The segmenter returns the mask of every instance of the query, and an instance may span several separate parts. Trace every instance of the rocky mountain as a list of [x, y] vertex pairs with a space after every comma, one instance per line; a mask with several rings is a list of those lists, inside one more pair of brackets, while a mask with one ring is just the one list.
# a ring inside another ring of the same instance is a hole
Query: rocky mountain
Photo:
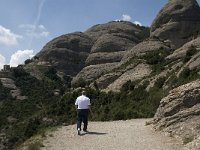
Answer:
[[45, 45], [43, 49], [36, 55], [39, 59], [40, 62], [44, 62], [49, 63], [55, 66], [56, 66], [57, 69], [62, 71], [70, 75], [75, 75], [84, 67], [85, 61], [89, 54], [92, 46], [93, 45], [93, 41], [90, 37], [83, 33], [79, 32], [69, 34], [60, 36], [60, 37], [54, 39]]
[[[62, 35], [48, 42], [38, 54], [32, 59], [26, 61], [24, 66], [18, 67], [13, 70], [13, 82], [20, 91], [20, 95], [26, 95], [26, 99], [18, 100], [11, 95], [9, 87], [5, 87], [4, 79], [1, 79], [0, 86], [0, 119], [3, 120], [0, 124], [0, 146], [11, 147], [23, 138], [27, 139], [42, 128], [63, 123], [71, 124], [74, 123], [74, 100], [78, 95], [80, 89], [85, 88], [92, 100], [95, 111], [93, 119], [99, 121], [151, 117], [156, 113], [154, 121], [155, 127], [169, 132], [173, 135], [182, 137], [183, 140], [190, 140], [188, 146], [194, 144], [192, 141], [198, 143], [199, 125], [199, 94], [200, 64], [200, 37], [199, 32], [200, 28], [200, 9], [196, 0], [169, 0], [157, 15], [150, 28], [136, 25], [130, 22], [122, 21], [113, 21], [103, 24], [96, 25], [83, 32], [76, 32]], [[14, 118], [17, 123], [13, 124], [10, 118]], [[198, 145], [193, 148], [198, 150]]]
[[151, 37], [157, 37], [161, 40], [166, 41], [170, 43], [170, 47], [174, 49], [181, 47], [183, 44], [195, 38], [199, 35], [200, 27], [200, 9], [198, 4], [196, 0], [169, 0], [167, 4], [162, 8], [153, 22], [151, 28]]
[[95, 81], [100, 89], [118, 91], [122, 86], [125, 83], [129, 80], [134, 81], [149, 76], [149, 81], [154, 82], [160, 75], [152, 78], [151, 75], [152, 69], [151, 64], [146, 63], [147, 60], [141, 57], [147, 54], [152, 53], [161, 49], [170, 55], [165, 58], [175, 65], [172, 70], [166, 70], [164, 74], [175, 71], [174, 67], [178, 64], [182, 69], [176, 71], [178, 76], [185, 66], [192, 70], [198, 68], [199, 68], [199, 57], [197, 53], [189, 62], [183, 64], [181, 58], [186, 57], [187, 53], [192, 45], [198, 52], [199, 48], [199, 39], [198, 37], [200, 28], [200, 9], [198, 3], [194, 0], [171, 0], [161, 9], [151, 26], [149, 39], [148, 36], [148, 28], [137, 26], [129, 22], [119, 21], [115, 21], [104, 24], [96, 25], [82, 33], [74, 33], [61, 36], [49, 42], [37, 56], [40, 58], [40, 61], [49, 61], [59, 69], [69, 75], [73, 75], [73, 84], [77, 83], [79, 80], [83, 79], [87, 82], [91, 83]]
[[154, 117], [154, 121], [155, 127], [158, 130], [163, 130], [170, 133], [172, 137], [173, 136], [177, 136], [181, 137], [185, 145], [186, 143], [190, 150], [191, 149], [200, 149], [200, 117], [200, 81], [198, 80], [181, 86], [170, 91], [169, 95], [161, 100], [160, 105]]
[[148, 36], [149, 32], [148, 33], [148, 28], [138, 26], [132, 23], [123, 21], [114, 21], [108, 23], [94, 26], [84, 32], [77, 32], [69, 34], [63, 35], [54, 39], [45, 45], [43, 49], [36, 55], [40, 63], [49, 63], [54, 66], [59, 70], [64, 72], [69, 75], [73, 76], [80, 72], [84, 67], [91, 65], [119, 62], [122, 58], [125, 51], [129, 49], [141, 41]]

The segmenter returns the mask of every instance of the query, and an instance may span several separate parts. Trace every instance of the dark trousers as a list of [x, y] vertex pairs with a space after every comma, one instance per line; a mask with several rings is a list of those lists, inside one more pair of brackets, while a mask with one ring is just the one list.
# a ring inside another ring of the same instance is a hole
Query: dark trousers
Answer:
[[81, 130], [81, 125], [83, 121], [84, 125], [83, 130], [87, 130], [88, 121], [88, 117], [89, 111], [88, 109], [78, 109], [77, 112], [77, 129], [80, 128]]

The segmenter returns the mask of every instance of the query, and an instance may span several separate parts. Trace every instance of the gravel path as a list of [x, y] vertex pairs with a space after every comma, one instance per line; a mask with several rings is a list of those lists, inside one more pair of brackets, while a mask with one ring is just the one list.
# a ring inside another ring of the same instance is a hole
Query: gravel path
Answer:
[[154, 132], [150, 126], [145, 126], [146, 121], [150, 121], [147, 119], [135, 119], [131, 120], [124, 121], [102, 122], [90, 122], [88, 127], [89, 133], [81, 132], [81, 136], [77, 136], [76, 127], [75, 125], [68, 126], [64, 126], [60, 128], [52, 133], [47, 138], [43, 143], [45, 147], [42, 148], [42, 150], [184, 150], [181, 144], [174, 139], [164, 135], [163, 133], [158, 132]]

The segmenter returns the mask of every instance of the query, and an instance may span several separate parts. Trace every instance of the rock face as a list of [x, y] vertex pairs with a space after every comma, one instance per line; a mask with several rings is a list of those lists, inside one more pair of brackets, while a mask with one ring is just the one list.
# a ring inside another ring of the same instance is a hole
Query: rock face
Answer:
[[146, 64], [141, 64], [143, 63], [136, 65], [136, 66], [129, 70], [128, 70], [120, 76], [104, 90], [109, 91], [119, 91], [123, 84], [125, 84], [127, 81], [132, 80], [130, 81], [135, 81], [147, 76], [150, 75], [151, 71], [151, 68]]
[[138, 43], [149, 36], [149, 28], [143, 27], [138, 26], [130, 22], [120, 21], [113, 21], [108, 23], [96, 25], [92, 27], [83, 33], [81, 32], [77, 32], [69, 34], [63, 35], [54, 39], [45, 45], [43, 49], [36, 55], [39, 59], [40, 65], [42, 61], [43, 62], [49, 63], [54, 66], [60, 71], [64, 72], [69, 75], [75, 76], [85, 67], [92, 65], [96, 65], [100, 64], [120, 62], [122, 58], [125, 51], [131, 48]]
[[172, 54], [167, 57], [167, 59], [174, 60], [180, 59], [186, 56], [186, 54], [189, 48], [193, 47], [197, 49], [195, 50], [198, 50], [199, 52], [200, 48], [200, 37], [197, 37], [197, 38], [187, 43], [186, 43], [181, 47], [175, 50]]
[[13, 79], [7, 78], [0, 78], [0, 81], [4, 87], [9, 89], [10, 91], [11, 96], [16, 99], [19, 100], [24, 100], [28, 98], [27, 96], [22, 96], [21, 93], [20, 88], [19, 90], [15, 84], [15, 81]]
[[74, 84], [81, 79], [84, 79], [86, 81], [93, 81], [102, 75], [112, 70], [117, 67], [117, 63], [107, 63], [105, 64], [91, 65], [84, 68], [79, 73], [74, 79], [73, 77], [72, 84]]
[[52, 65], [56, 66], [57, 69], [62, 71], [70, 75], [74, 75], [76, 74], [84, 67], [86, 58], [90, 52], [91, 48], [93, 44], [93, 40], [90, 37], [83, 33], [79, 32], [74, 32], [76, 33], [66, 34], [54, 39], [45, 45], [41, 52], [40, 52], [35, 56], [39, 57], [40, 61], [47, 61], [51, 63]]
[[93, 53], [102, 52], [114, 52], [127, 50], [127, 49], [132, 47], [137, 43], [140, 41], [138, 39], [134, 39], [135, 41], [130, 40], [132, 39], [128, 39], [128, 37], [124, 36], [120, 37], [120, 35], [114, 34], [110, 34], [106, 33], [108, 34], [103, 35], [97, 40], [92, 48], [91, 52]]
[[178, 62], [183, 64], [181, 67], [180, 65], [181, 69], [177, 72], [177, 76], [179, 76], [182, 71], [186, 68], [187, 68], [194, 71], [200, 70], [200, 37], [199, 37], [195, 39], [187, 43], [186, 43], [181, 47], [176, 50], [170, 55], [165, 58], [169, 61], [175, 62], [173, 61], [178, 61]]
[[[182, 138], [184, 143], [187, 144], [187, 142], [194, 141], [191, 143], [189, 143], [189, 147], [194, 147], [190, 149], [200, 149], [200, 136], [199, 138], [200, 132], [200, 100], [200, 80], [198, 80], [181, 86], [170, 91], [169, 95], [161, 100], [160, 105], [154, 117], [154, 122], [156, 130], [157, 129], [163, 129], [163, 130], [168, 132], [172, 135], [178, 136]], [[186, 141], [189, 140], [191, 141]]]
[[136, 56], [139, 56], [145, 54], [145, 53], [161, 49], [169, 51], [170, 49], [167, 44], [161, 41], [154, 39], [151, 39], [144, 41], [140, 43], [135, 46], [130, 50], [125, 53], [123, 58], [122, 61], [123, 62], [125, 62]]
[[[95, 26], [87, 30], [86, 33], [88, 35], [92, 38], [96, 40], [91, 50], [91, 54], [86, 61], [87, 65], [94, 64], [108, 63], [114, 62], [118, 62], [122, 59], [124, 52], [131, 48], [140, 42], [145, 38], [148, 37], [148, 33], [149, 33], [147, 28], [136, 26], [135, 24], [128, 22], [122, 21], [120, 22], [114, 21], [106, 24], [98, 25]], [[94, 63], [95, 60], [99, 60], [97, 61]], [[101, 57], [98, 56], [100, 55]]]
[[7, 78], [0, 78], [0, 82], [1, 81], [3, 86], [9, 89], [16, 89], [17, 88], [13, 79]]
[[154, 21], [153, 22], [151, 28], [151, 37], [158, 37], [159, 39], [166, 40], [170, 41], [172, 49], [178, 48], [184, 44], [185, 43], [191, 40], [199, 35], [200, 31], [200, 9], [198, 3], [194, 0], [169, 0], [168, 2], [162, 9], [158, 14]]
[[124, 38], [128, 39], [132, 41], [134, 41], [134, 43], [138, 43], [139, 41], [145, 37], [148, 37], [148, 35], [142, 34], [144, 35], [139, 34], [146, 28], [138, 26], [130, 22], [122, 21], [111, 21], [111, 22], [104, 24], [99, 24], [92, 27], [85, 32], [85, 34], [86, 34], [96, 41], [103, 35], [108, 34], [113, 35]]
[[[53, 40], [46, 44], [40, 53], [37, 54], [40, 60], [36, 63], [40, 65], [46, 64], [46, 66], [51, 65], [55, 66], [57, 70], [73, 77], [72, 83], [78, 82], [80, 78], [93, 83], [95, 81], [102, 91], [102, 89], [118, 91], [127, 80], [132, 80], [132, 81], [146, 77], [151, 81], [156, 82], [159, 77], [164, 77], [173, 72], [177, 77], [184, 68], [188, 68], [191, 70], [200, 69], [200, 57], [198, 52], [191, 56], [187, 63], [182, 60], [187, 54], [188, 49], [193, 45], [199, 52], [200, 46], [199, 36], [200, 26], [200, 9], [196, 0], [169, 0], [167, 4], [162, 8], [153, 22], [149, 32], [149, 28], [139, 26], [127, 21], [112, 21], [104, 24], [100, 24], [93, 26], [84, 32], [77, 32], [63, 35]], [[141, 57], [154, 51], [161, 51], [159, 50], [168, 51], [170, 54], [165, 60], [170, 62], [169, 66], [162, 66], [162, 69], [166, 69], [154, 78], [152, 74], [155, 71], [152, 64], [146, 64], [148, 61]], [[180, 64], [175, 68], [170, 70], [170, 66], [176, 67], [175, 63]], [[132, 64], [139, 61], [143, 61], [135, 66]], [[36, 68], [29, 72], [34, 75]], [[140, 63], [141, 68], [137, 66]], [[179, 67], [183, 69], [178, 70]]]
[[94, 40], [94, 44], [91, 49], [91, 51], [85, 62], [86, 67], [82, 69], [80, 73], [74, 78], [73, 83], [77, 81], [81, 78], [83, 78], [87, 81], [92, 81], [91, 79], [95, 80], [99, 77], [110, 71], [116, 67], [123, 57], [126, 51], [130, 49], [137, 44], [143, 40], [143, 39], [148, 37], [148, 28], [138, 26], [132, 23], [123, 21], [119, 22], [118, 21], [114, 21], [108, 23], [94, 26], [87, 30], [85, 33], [87, 35], [92, 39]]
[[94, 53], [90, 54], [86, 60], [86, 64], [87, 66], [92, 65], [102, 64], [116, 62], [120, 62], [122, 59], [125, 53], [125, 51], [122, 51], [118, 52], [104, 52]]

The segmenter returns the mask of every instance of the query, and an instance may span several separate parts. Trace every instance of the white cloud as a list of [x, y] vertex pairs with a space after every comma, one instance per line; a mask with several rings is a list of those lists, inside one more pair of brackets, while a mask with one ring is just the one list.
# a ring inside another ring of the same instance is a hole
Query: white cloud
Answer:
[[47, 37], [49, 36], [49, 32], [47, 30], [44, 25], [38, 25], [38, 26], [30, 24], [22, 24], [18, 26], [20, 27], [19, 28], [23, 29], [25, 30], [25, 34], [30, 37], [33, 38], [38, 38]]
[[46, 30], [47, 29], [43, 26], [45, 25], [39, 25], [38, 28], [42, 30]]
[[0, 69], [4, 68], [3, 67], [4, 64], [5, 66], [6, 61], [5, 57], [0, 54]]
[[45, 32], [45, 31], [41, 33], [41, 36], [46, 37], [49, 35], [49, 32]]
[[10, 45], [14, 45], [18, 44], [18, 39], [22, 38], [22, 36], [12, 33], [10, 30], [0, 25], [0, 44]]
[[33, 54], [33, 50], [19, 50], [16, 52], [11, 56], [10, 65], [14, 67], [18, 66], [19, 64], [23, 64], [25, 60], [33, 57], [34, 55]]
[[126, 14], [123, 14], [122, 16], [122, 20], [125, 21], [131, 21], [131, 16]]
[[143, 24], [138, 21], [134, 21], [134, 24], [141, 26], [143, 26], [141, 25]]

